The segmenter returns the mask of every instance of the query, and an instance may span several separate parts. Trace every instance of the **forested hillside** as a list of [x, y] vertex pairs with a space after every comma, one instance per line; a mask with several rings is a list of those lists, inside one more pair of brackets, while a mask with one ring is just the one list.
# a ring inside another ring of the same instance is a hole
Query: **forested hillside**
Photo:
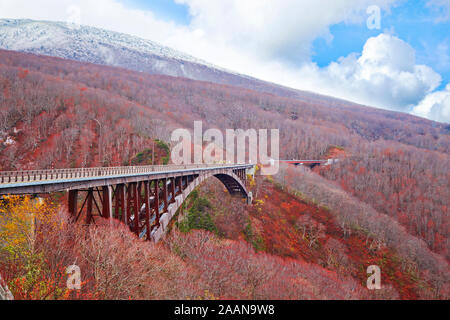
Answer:
[[[157, 139], [169, 144], [170, 132], [176, 128], [193, 128], [193, 120], [202, 120], [205, 128], [280, 128], [280, 158], [327, 158], [331, 148], [343, 149], [338, 164], [316, 170], [308, 185], [304, 184], [302, 175], [286, 175], [293, 180], [285, 185], [303, 193], [312, 192], [307, 198], [319, 201], [321, 195], [328, 195], [322, 202], [335, 215], [339, 214], [338, 222], [332, 222], [329, 213], [314, 211], [309, 215], [300, 215], [290, 209], [290, 198], [271, 204], [272, 208], [261, 209], [286, 214], [286, 219], [293, 219], [290, 225], [273, 225], [275, 220], [256, 221], [250, 225], [261, 232], [261, 239], [255, 239], [253, 233], [244, 240], [273, 255], [305, 260], [309, 263], [326, 265], [324, 257], [328, 251], [342, 246], [338, 233], [344, 236], [357, 227], [350, 217], [343, 219], [339, 210], [344, 198], [352, 200], [354, 215], [359, 210], [376, 220], [375, 216], [385, 223], [363, 222], [364, 231], [345, 241], [343, 245], [374, 241], [374, 256], [386, 252], [391, 269], [404, 273], [405, 268], [418, 268], [417, 275], [421, 279], [427, 271], [433, 275], [425, 277], [431, 289], [425, 292], [405, 288], [408, 278], [403, 285], [391, 283], [395, 291], [391, 296], [411, 297], [441, 295], [447, 284], [449, 250], [449, 198], [450, 128], [443, 124], [404, 114], [369, 108], [331, 99], [269, 94], [243, 88], [146, 73], [9, 51], [0, 51], [0, 165], [2, 170], [68, 167], [111, 166], [138, 163]], [[198, 240], [203, 247], [200, 252], [218, 251], [219, 247], [247, 253], [244, 243], [224, 241]], [[345, 271], [353, 270], [354, 278], [341, 285], [351, 287], [354, 280], [362, 281], [362, 272], [353, 269], [360, 257], [342, 257], [353, 261]], [[191, 252], [188, 244], [181, 256], [201, 270], [209, 268], [195, 264], [204, 259]], [[244, 297], [232, 289], [213, 289], [220, 297]], [[175, 244], [185, 238], [195, 244], [195, 237], [211, 237], [203, 233], [193, 232], [173, 240]], [[243, 230], [221, 232], [235, 241], [245, 232], [246, 221]], [[292, 242], [288, 239], [276, 239], [281, 235], [289, 236], [290, 232], [305, 241]], [[256, 295], [271, 292], [272, 285], [254, 291]], [[333, 198], [337, 191], [328, 189], [331, 180], [343, 198]], [[416, 241], [421, 245], [399, 248], [400, 243]], [[279, 259], [245, 253], [249, 259]], [[285, 267], [295, 274], [298, 261]], [[304, 226], [309, 226], [316, 240], [312, 241]], [[160, 151], [157, 162], [162, 163], [167, 155]], [[274, 190], [278, 196], [287, 197], [284, 190]], [[267, 262], [267, 270], [279, 262]], [[384, 235], [377, 240], [367, 234]], [[257, 199], [264, 200], [264, 192], [260, 191]], [[374, 232], [367, 224], [380, 226]], [[395, 262], [397, 254], [404, 260]], [[394, 239], [388, 238], [395, 234], [402, 235]], [[278, 178], [286, 182], [282, 172]], [[333, 257], [327, 263], [334, 264]], [[228, 224], [215, 222], [219, 226]]]

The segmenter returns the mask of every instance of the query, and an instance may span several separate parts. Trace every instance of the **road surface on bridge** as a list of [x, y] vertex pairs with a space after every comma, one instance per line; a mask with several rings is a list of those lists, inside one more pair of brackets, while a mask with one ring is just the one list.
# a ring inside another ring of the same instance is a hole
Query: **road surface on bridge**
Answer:
[[181, 174], [196, 171], [200, 172], [213, 170], [219, 168], [226, 169], [248, 168], [254, 166], [247, 164], [192, 164], [188, 165], [166, 165], [144, 166], [106, 167], [82, 168], [54, 169], [32, 170], [8, 171], [0, 171], [0, 195], [11, 194], [34, 194], [47, 193], [67, 190], [74, 186], [78, 186], [81, 184], [98, 184], [102, 185], [108, 181], [113, 182], [119, 179], [133, 180], [133, 178], [138, 179], [143, 177], [168, 174]]

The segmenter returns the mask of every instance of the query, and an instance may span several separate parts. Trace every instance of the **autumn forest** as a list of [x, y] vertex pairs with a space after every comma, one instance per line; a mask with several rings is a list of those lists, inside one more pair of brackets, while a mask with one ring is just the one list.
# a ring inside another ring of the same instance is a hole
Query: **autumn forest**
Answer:
[[[311, 168], [282, 164], [279, 172], [272, 176], [255, 175], [249, 185], [254, 197], [251, 206], [229, 194], [218, 180], [210, 179], [192, 193], [171, 223], [165, 239], [155, 244], [139, 239], [120, 223], [110, 226], [100, 219], [88, 226], [69, 222], [64, 192], [44, 195], [40, 203], [32, 197], [5, 196], [0, 201], [0, 281], [8, 286], [15, 299], [448, 299], [450, 292], [449, 266], [450, 126], [403, 113], [371, 108], [314, 94], [304, 95], [283, 89], [271, 90], [263, 86], [254, 89], [147, 73], [45, 56], [0, 50], [0, 170], [13, 170], [166, 164], [170, 162], [171, 132], [177, 128], [193, 129], [193, 122], [201, 119], [207, 128], [276, 128], [280, 130], [280, 159], [339, 159], [334, 165]], [[82, 269], [82, 290], [67, 290], [65, 267], [75, 262]], [[366, 268], [370, 265], [381, 266], [383, 286], [381, 290], [368, 290]]]

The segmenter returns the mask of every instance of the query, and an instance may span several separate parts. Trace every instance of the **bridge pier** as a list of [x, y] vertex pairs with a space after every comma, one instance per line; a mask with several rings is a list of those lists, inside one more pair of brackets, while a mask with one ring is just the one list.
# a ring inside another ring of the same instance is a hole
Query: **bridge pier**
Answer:
[[140, 205], [138, 189], [138, 183], [136, 182], [131, 184], [132, 188], [133, 207], [133, 211], [134, 211], [132, 216], [133, 218], [133, 222], [132, 229], [138, 236], [139, 234], [139, 215]]
[[107, 185], [102, 187], [103, 191], [103, 199], [102, 207], [103, 211], [102, 215], [104, 218], [111, 219], [112, 213], [111, 211], [112, 207], [112, 201], [111, 190], [111, 186]]
[[92, 214], [93, 196], [93, 188], [89, 188], [88, 190], [87, 197], [87, 209], [85, 221], [86, 224], [90, 224], [92, 220]]
[[157, 179], [155, 180], [154, 181], [154, 205], [155, 223], [156, 226], [159, 227], [160, 223], [159, 202], [160, 204], [159, 197], [160, 199], [159, 188], [159, 180]]
[[164, 212], [167, 211], [168, 205], [168, 191], [167, 182], [168, 182], [167, 178], [166, 178], [162, 180], [163, 186], [162, 185], [163, 191], [163, 198], [164, 208]]
[[71, 217], [76, 219], [77, 211], [77, 206], [78, 190], [69, 190], [68, 199], [68, 209], [71, 216]]
[[146, 238], [149, 239], [150, 239], [151, 234], [150, 215], [150, 193], [149, 186], [150, 182], [149, 181], [145, 181], [144, 184], [144, 191], [145, 211], [145, 220], [146, 234]]

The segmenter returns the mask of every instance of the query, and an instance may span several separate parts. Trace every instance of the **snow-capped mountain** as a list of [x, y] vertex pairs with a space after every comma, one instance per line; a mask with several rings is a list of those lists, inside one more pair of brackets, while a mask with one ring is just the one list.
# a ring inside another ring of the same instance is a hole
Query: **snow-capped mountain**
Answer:
[[65, 22], [38, 21], [26, 19], [0, 19], [0, 49], [26, 52], [118, 67], [155, 74], [160, 74], [238, 86], [279, 95], [293, 97], [302, 100], [315, 100], [322, 96], [288, 88], [272, 83], [267, 82], [221, 68], [191, 56], [164, 46], [152, 41], [121, 33], [87, 26], [80, 26], [76, 27]]
[[18, 51], [51, 56], [80, 61], [119, 67], [154, 74], [161, 74], [217, 83], [238, 86], [250, 89], [311, 102], [332, 99], [335, 105], [338, 100], [308, 92], [293, 89], [254, 78], [224, 69], [173, 49], [161, 45], [152, 41], [125, 34], [87, 26], [76, 26], [63, 22], [37, 21], [26, 19], [0, 19], [0, 49]]
[[199, 80], [217, 81], [221, 74], [230, 72], [191, 56], [161, 45], [152, 41], [125, 34], [87, 26], [76, 26], [63, 22], [58, 22], [6, 19], [0, 19], [0, 48], [10, 50], [53, 56], [81, 61], [127, 68], [138, 71], [184, 77]]

